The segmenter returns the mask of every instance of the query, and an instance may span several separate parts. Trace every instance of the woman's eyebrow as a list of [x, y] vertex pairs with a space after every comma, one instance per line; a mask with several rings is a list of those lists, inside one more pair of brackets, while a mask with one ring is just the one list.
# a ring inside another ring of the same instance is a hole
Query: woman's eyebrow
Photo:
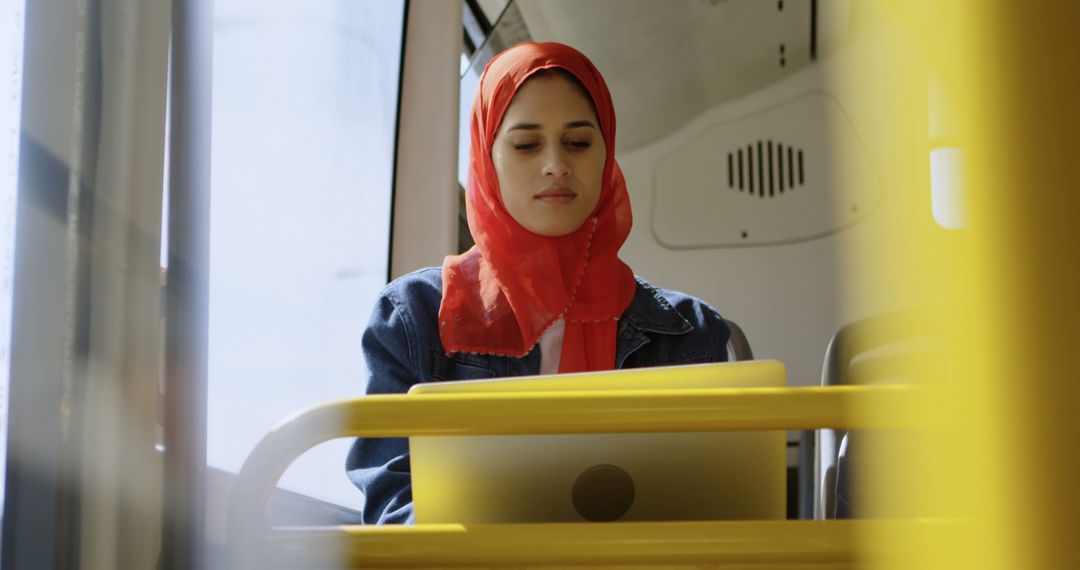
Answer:
[[[507, 131], [520, 130], [541, 130], [542, 128], [541, 124], [531, 123], [517, 123], [507, 129]], [[597, 128], [592, 121], [585, 120], [576, 120], [564, 124], [564, 128], [569, 129], [583, 127]]]
[[596, 127], [591, 121], [585, 120], [579, 120], [577, 121], [572, 121], [565, 124], [564, 128], [568, 129], [582, 127], [590, 127], [596, 129]]

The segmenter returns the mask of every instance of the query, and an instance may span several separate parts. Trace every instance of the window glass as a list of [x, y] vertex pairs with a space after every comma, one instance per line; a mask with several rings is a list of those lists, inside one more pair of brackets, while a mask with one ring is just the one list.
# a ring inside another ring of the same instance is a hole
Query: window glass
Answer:
[[[208, 464], [235, 473], [257, 442], [283, 418], [307, 406], [360, 394], [365, 371], [360, 342], [373, 302], [388, 276], [391, 186], [404, 15], [404, 1], [370, 0], [322, 0], [311, 2], [288, 0], [233, 0], [215, 3], [214, 38], [208, 421]], [[281, 487], [346, 506], [359, 506], [360, 494], [344, 476], [347, 440], [324, 443], [301, 457], [284, 476]]]
[[487, 21], [493, 24], [496, 22], [509, 1], [510, 0], [479, 0], [475, 3], [481, 10]]
[[6, 465], [7, 419], [10, 365], [10, 338], [11, 326], [15, 213], [18, 173], [22, 70], [22, 57], [24, 14], [24, 0], [0, 0], [0, 84], [0, 513], [3, 513]]

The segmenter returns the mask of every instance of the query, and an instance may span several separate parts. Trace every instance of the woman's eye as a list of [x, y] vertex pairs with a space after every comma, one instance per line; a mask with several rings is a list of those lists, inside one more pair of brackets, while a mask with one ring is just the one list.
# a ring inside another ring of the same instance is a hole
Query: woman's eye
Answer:
[[538, 148], [539, 143], [531, 142], [526, 143], [517, 143], [513, 144], [513, 149], [520, 151], [529, 151]]
[[580, 150], [589, 148], [591, 145], [591, 141], [587, 140], [571, 140], [567, 141], [566, 145], [573, 149], [577, 149]]

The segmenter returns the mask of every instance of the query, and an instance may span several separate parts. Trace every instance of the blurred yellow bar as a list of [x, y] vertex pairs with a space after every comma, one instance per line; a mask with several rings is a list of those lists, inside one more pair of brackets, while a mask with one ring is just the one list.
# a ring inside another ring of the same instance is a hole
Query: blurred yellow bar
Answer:
[[[936, 390], [911, 386], [841, 387], [817, 388], [774, 388], [606, 391], [415, 395], [380, 395], [325, 405], [303, 412], [312, 429], [325, 431], [328, 438], [361, 435], [367, 437], [403, 437], [421, 435], [543, 434], [815, 429], [819, 427], [858, 428], [887, 428], [917, 425], [926, 401]], [[851, 409], [882, 410], [877, 414], [850, 414]]]
[[834, 520], [830, 521], [768, 521], [588, 523], [496, 525], [443, 525], [311, 528], [272, 532], [267, 542], [270, 558], [282, 566], [324, 566], [357, 568], [456, 567], [575, 568], [579, 567], [688, 568], [850, 568], [858, 566], [856, 542], [860, 532], [869, 529], [897, 536], [945, 536], [939, 531], [956, 525], [932, 520], [864, 521]]
[[[871, 561], [868, 569], [894, 565], [923, 569], [1080, 568], [1080, 546], [1076, 540], [1080, 495], [1077, 454], [1073, 450], [1080, 397], [1076, 357], [1080, 328], [1080, 194], [1077, 190], [1077, 159], [1080, 155], [1080, 73], [1076, 73], [1077, 32], [1080, 27], [1080, 2], [1065, 0], [1033, 2], [969, 0], [886, 0], [853, 3], [869, 13], [876, 5], [897, 35], [897, 58], [867, 58], [870, 64], [836, 69], [830, 89], [865, 96], [877, 113], [859, 125], [865, 131], [895, 133], [895, 149], [907, 145], [903, 133], [910, 128], [916, 166], [927, 169], [931, 152], [944, 146], [960, 153], [965, 224], [957, 229], [936, 228], [931, 215], [932, 177], [924, 170], [908, 186], [896, 185], [896, 195], [910, 196], [916, 209], [882, 208], [885, 232], [861, 234], [842, 262], [846, 312], [859, 313], [858, 299], [873, 299], [875, 306], [937, 306], [935, 322], [928, 328], [942, 335], [950, 347], [949, 365], [937, 374], [948, 381], [958, 396], [924, 414], [931, 429], [906, 450], [881, 455], [854, 474], [877, 505], [915, 505], [971, 521], [946, 541], [928, 542], [918, 535], [867, 532], [860, 537], [860, 547], [870, 553], [885, 544], [904, 544], [906, 554]], [[912, 167], [909, 155], [895, 151], [878, 162], [884, 172], [900, 172]], [[898, 112], [914, 98], [918, 107], [914, 115]], [[898, 98], [881, 97], [883, 85]], [[887, 69], [887, 83], [876, 78]]]
[[697, 522], [525, 524], [511, 525], [432, 525], [409, 527], [345, 527], [274, 532], [269, 541], [271, 550], [280, 550], [282, 561], [290, 551], [296, 555], [289, 563], [325, 563], [358, 568], [407, 567], [545, 567], [644, 565], [674, 567], [708, 564], [736, 564], [770, 568], [849, 567], [853, 562], [853, 521], [754, 521], [750, 522]]

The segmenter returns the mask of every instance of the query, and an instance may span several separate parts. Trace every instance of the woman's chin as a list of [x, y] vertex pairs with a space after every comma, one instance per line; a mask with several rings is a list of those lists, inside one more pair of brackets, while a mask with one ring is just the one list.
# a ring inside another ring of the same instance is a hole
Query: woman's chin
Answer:
[[535, 234], [546, 237], [560, 237], [571, 234], [581, 227], [583, 221], [562, 219], [557, 219], [553, 220], [534, 220], [527, 224], [522, 224], [526, 229]]

